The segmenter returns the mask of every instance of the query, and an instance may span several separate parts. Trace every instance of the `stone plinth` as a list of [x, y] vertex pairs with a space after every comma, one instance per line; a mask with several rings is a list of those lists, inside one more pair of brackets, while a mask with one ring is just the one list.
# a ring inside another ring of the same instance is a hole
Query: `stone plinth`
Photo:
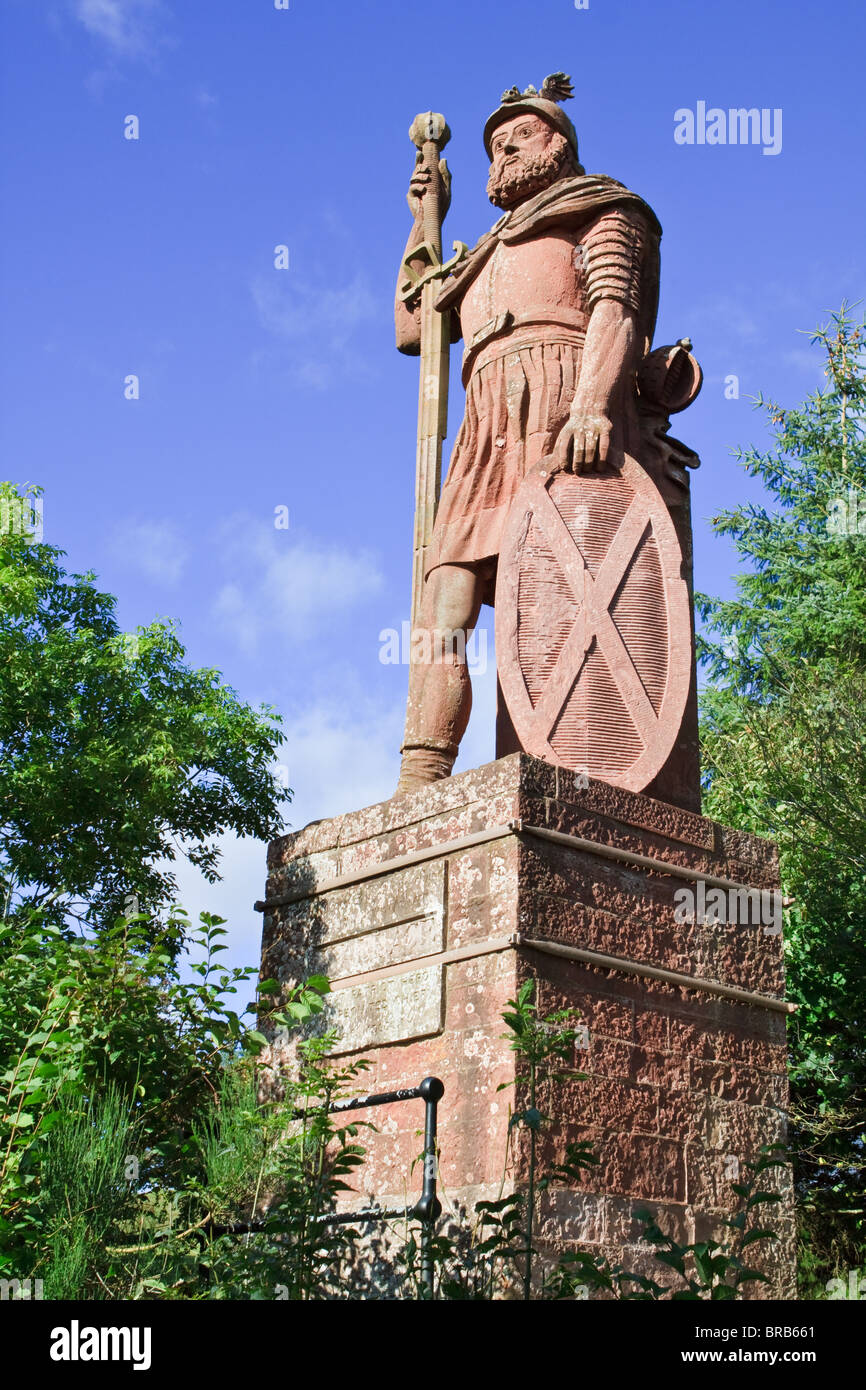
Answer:
[[[601, 1162], [579, 1189], [552, 1191], [541, 1214], [540, 1235], [551, 1253], [575, 1245], [598, 1250], [637, 1272], [665, 1273], [637, 1243], [636, 1207], [650, 1206], [663, 1229], [684, 1242], [721, 1234], [719, 1221], [733, 1209], [737, 1165], [786, 1135], [786, 1055], [780, 934], [769, 920], [740, 925], [681, 922], [683, 893], [715, 878], [764, 891], [778, 888], [777, 854], [770, 843], [644, 796], [589, 782], [521, 753], [388, 802], [308, 826], [271, 844], [261, 972], [287, 983], [323, 971], [332, 981], [331, 1019], [341, 1032], [340, 1053], [370, 1058], [364, 1089], [380, 1092], [415, 1085], [427, 1074], [439, 1075], [447, 1088], [440, 1109], [441, 1181], [446, 1208], [500, 1194], [511, 1091], [496, 1091], [516, 1074], [500, 1014], [526, 977], [535, 977], [541, 1009], [576, 1008], [585, 1026], [573, 1062], [589, 1079], [558, 1084], [543, 1094], [539, 1106], [554, 1119], [548, 1143], [558, 1158], [569, 1140], [589, 1138]], [[352, 1205], [399, 1204], [418, 1197], [421, 1103], [377, 1110]], [[769, 1291], [755, 1285], [751, 1296], [793, 1297], [793, 1223], [790, 1191], [782, 1204], [763, 1213], [783, 1238], [761, 1260], [774, 1281]], [[634, 972], [650, 967], [702, 980], [696, 988]], [[589, 960], [550, 953], [556, 946], [592, 954]], [[757, 998], [724, 997], [726, 986]], [[521, 1180], [520, 1153], [508, 1182]]]

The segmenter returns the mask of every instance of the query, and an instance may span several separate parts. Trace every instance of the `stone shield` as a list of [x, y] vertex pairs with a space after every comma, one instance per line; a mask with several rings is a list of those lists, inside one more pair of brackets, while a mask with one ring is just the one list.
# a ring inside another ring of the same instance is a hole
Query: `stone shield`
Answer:
[[690, 601], [679, 541], [667, 506], [649, 476], [634, 458], [625, 454], [622, 468], [587, 474], [533, 472], [527, 476], [512, 504], [500, 550], [495, 600], [498, 677], [515, 731], [524, 750], [545, 760], [632, 791], [641, 792], [662, 769], [676, 742], [690, 689], [692, 661]]

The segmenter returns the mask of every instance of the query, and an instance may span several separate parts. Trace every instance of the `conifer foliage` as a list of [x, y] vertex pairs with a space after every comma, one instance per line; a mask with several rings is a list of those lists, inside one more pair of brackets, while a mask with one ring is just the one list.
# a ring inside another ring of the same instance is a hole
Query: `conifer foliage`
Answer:
[[779, 843], [784, 889], [797, 900], [786, 915], [785, 946], [789, 996], [800, 1006], [790, 1029], [793, 1145], [801, 1222], [801, 1296], [820, 1296], [829, 1278], [862, 1264], [866, 1245], [866, 1106], [866, 538], [866, 360], [864, 326], [846, 305], [810, 337], [824, 357], [825, 385], [792, 410], [759, 396], [755, 405], [770, 418], [772, 447], [737, 451], [742, 466], [767, 489], [768, 505], [739, 505], [715, 518], [715, 531], [731, 538], [743, 565], [730, 600], [697, 595], [698, 610], [706, 624], [698, 649], [711, 681], [702, 698], [702, 751], [705, 779], [705, 812], [724, 823], [771, 836]]

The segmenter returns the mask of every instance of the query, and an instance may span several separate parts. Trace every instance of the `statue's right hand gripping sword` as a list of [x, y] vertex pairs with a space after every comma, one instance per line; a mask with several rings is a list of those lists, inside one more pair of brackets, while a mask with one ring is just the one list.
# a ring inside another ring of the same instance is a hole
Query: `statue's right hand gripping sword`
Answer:
[[415, 523], [413, 553], [412, 625], [419, 621], [427, 546], [430, 542], [441, 483], [442, 442], [447, 432], [450, 332], [450, 312], [439, 313], [434, 306], [439, 281], [465, 257], [468, 248], [461, 242], [454, 242], [455, 255], [443, 265], [441, 232], [443, 216], [440, 204], [440, 153], [450, 138], [449, 128], [442, 114], [428, 112], [417, 115], [408, 133], [419, 152], [418, 163], [430, 176], [423, 198], [423, 241], [407, 252], [402, 263], [407, 279], [400, 287], [400, 298], [412, 307], [420, 298], [420, 373], [416, 467]]

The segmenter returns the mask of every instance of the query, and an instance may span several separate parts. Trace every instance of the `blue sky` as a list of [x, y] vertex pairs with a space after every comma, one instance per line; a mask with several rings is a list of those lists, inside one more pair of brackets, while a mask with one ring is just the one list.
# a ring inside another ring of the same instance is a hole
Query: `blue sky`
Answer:
[[[473, 242], [499, 215], [488, 205], [481, 128], [503, 89], [563, 69], [573, 75], [577, 97], [569, 105], [587, 170], [616, 176], [651, 202], [664, 228], [658, 344], [691, 334], [706, 376], [702, 396], [672, 427], [704, 460], [693, 480], [697, 587], [727, 592], [736, 558], [706, 523], [719, 508], [758, 494], [729, 454], [732, 446], [766, 439], [748, 396], [759, 391], [792, 405], [819, 383], [819, 359], [802, 332], [863, 291], [862, 8], [856, 0], [820, 7], [801, 0], [730, 0], [724, 5], [595, 0], [579, 11], [571, 0], [466, 0], [457, 8], [384, 0], [291, 0], [288, 11], [262, 0], [2, 0], [2, 167], [0, 421], [5, 478], [45, 486], [45, 539], [66, 549], [70, 569], [94, 568], [129, 630], [159, 615], [178, 618], [192, 663], [217, 666], [245, 699], [274, 704], [286, 718], [285, 768], [294, 792], [293, 825], [389, 796], [396, 776], [407, 668], [381, 664], [379, 634], [409, 616], [417, 363], [393, 350], [392, 288], [409, 221], [404, 195], [414, 152], [406, 134], [414, 114], [433, 107], [450, 121], [454, 198], [445, 236]], [[184, 872], [186, 906], [222, 911], [232, 926], [232, 960], [255, 960], [259, 925], [249, 906], [263, 889], [264, 847], [226, 842], [226, 885], [208, 890]], [[769, 156], [759, 146], [676, 144], [674, 111], [706, 106], [782, 109], [782, 150]], [[476, 708], [458, 768], [493, 757], [493, 669], [477, 680]], [[274, 269], [274, 246], [289, 247], [289, 270]], [[140, 399], [125, 400], [124, 379], [139, 377]], [[461, 392], [452, 391], [451, 439], [459, 422]], [[740, 399], [725, 399], [725, 377], [739, 377]], [[289, 529], [274, 528], [275, 508], [289, 507]], [[139, 118], [139, 139], [123, 138], [127, 116]]]

